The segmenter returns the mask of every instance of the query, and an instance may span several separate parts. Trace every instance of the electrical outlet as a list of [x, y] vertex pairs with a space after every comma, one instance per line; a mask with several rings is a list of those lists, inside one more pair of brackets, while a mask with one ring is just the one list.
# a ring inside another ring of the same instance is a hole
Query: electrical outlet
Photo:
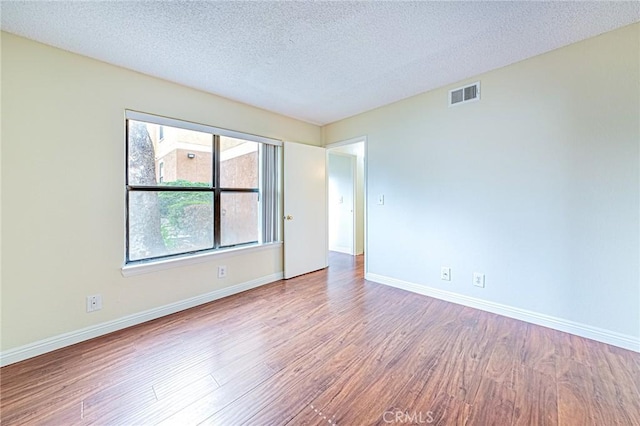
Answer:
[[485, 286], [485, 276], [483, 273], [475, 272], [473, 274], [473, 284], [476, 286], [484, 288]]
[[218, 278], [225, 278], [227, 275], [227, 267], [225, 266], [218, 266]]
[[441, 280], [450, 281], [451, 281], [451, 268], [449, 267], [443, 267], [445, 266], [441, 267]]
[[87, 312], [91, 312], [96, 311], [102, 309], [102, 296], [99, 294], [95, 295], [93, 295], [87, 296], [86, 300], [87, 304]]

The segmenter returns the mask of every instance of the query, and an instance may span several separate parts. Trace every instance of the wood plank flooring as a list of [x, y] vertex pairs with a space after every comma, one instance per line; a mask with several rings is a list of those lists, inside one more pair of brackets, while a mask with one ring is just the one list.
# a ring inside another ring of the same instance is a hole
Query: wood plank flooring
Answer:
[[0, 372], [0, 418], [2, 425], [46, 424], [57, 425], [93, 424], [104, 425], [366, 425], [379, 424], [502, 425], [640, 425], [640, 354], [507, 318], [365, 281], [362, 272], [362, 257], [332, 254], [329, 269], [290, 280], [278, 282], [2, 368]]

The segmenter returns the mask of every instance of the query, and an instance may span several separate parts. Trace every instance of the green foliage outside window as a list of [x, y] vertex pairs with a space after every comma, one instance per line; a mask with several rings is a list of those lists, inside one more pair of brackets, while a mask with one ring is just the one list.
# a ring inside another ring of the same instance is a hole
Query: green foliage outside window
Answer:
[[[177, 233], [181, 231], [196, 229], [210, 229], [210, 227], [206, 226], [206, 222], [211, 221], [212, 207], [212, 192], [198, 192], [185, 190], [184, 192], [168, 191], [159, 192], [158, 196], [158, 200], [160, 216], [164, 219], [161, 224], [161, 233], [166, 247], [170, 249], [176, 244]], [[177, 180], [172, 182], [167, 182], [160, 184], [162, 186], [183, 187], [209, 187], [208, 183], [192, 182], [184, 180]], [[193, 221], [207, 221], [201, 226]]]

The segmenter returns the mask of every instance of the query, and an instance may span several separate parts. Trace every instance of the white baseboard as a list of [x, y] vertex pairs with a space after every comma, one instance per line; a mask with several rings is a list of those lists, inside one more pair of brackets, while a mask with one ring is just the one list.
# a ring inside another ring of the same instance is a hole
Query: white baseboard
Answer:
[[45, 339], [0, 353], [0, 366], [4, 366], [30, 358], [68, 346], [113, 332], [200, 305], [254, 288], [283, 279], [283, 273], [280, 272], [238, 284], [163, 306], [127, 316], [100, 324]]
[[640, 338], [611, 331], [535, 312], [509, 306], [459, 294], [429, 287], [372, 273], [366, 273], [364, 278], [370, 281], [390, 286], [439, 299], [516, 319], [598, 341], [634, 351], [640, 353]]
[[353, 254], [352, 250], [348, 247], [344, 246], [332, 246], [334, 247], [329, 247], [329, 251], [333, 251], [335, 252], [347, 254], [349, 255], [353, 255]]

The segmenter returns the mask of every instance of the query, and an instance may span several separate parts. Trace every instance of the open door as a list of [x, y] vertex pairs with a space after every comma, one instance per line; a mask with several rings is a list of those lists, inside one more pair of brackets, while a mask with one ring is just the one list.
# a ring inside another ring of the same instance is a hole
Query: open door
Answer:
[[284, 142], [284, 278], [286, 279], [328, 267], [327, 224], [327, 189], [326, 152], [324, 148], [296, 143]]

